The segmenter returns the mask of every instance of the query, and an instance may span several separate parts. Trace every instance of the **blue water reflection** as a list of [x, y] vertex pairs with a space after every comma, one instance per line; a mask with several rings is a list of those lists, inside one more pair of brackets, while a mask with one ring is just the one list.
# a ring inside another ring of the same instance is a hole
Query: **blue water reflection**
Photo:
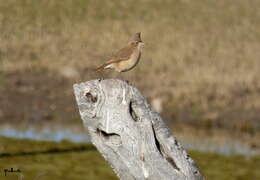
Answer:
[[[52, 141], [58, 142], [64, 140], [68, 140], [74, 142], [90, 142], [90, 140], [86, 132], [81, 132], [83, 133], [77, 132], [77, 133], [67, 129], [53, 130], [47, 129], [37, 130], [33, 128], [30, 128], [22, 131], [17, 129], [8, 127], [9, 128], [1, 128], [0, 131], [0, 136], [2, 136], [14, 138], [24, 138], [37, 140]], [[238, 154], [251, 155], [260, 153], [259, 150], [257, 150], [250, 148], [250, 147], [243, 144], [233, 143], [232, 142], [219, 144], [215, 144], [211, 142], [202, 142], [198, 143], [187, 140], [185, 141], [181, 141], [181, 143], [184, 147], [186, 149], [192, 150], [196, 150], [208, 152], [214, 152], [225, 155]]]
[[24, 138], [37, 140], [54, 141], [58, 142], [66, 139], [74, 142], [89, 142], [89, 139], [87, 135], [85, 134], [74, 133], [74, 132], [67, 130], [58, 130], [54, 131], [47, 129], [43, 129], [39, 131], [34, 130], [36, 129], [30, 128], [24, 131], [19, 130], [12, 128], [4, 128], [0, 130], [0, 136], [2, 136], [14, 138]]

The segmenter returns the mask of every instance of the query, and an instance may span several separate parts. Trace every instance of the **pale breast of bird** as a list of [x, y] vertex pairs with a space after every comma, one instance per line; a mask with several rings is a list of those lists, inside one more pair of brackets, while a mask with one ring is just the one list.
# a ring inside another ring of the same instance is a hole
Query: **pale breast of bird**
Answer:
[[141, 56], [141, 53], [137, 48], [133, 53], [129, 59], [130, 60], [121, 61], [119, 64], [121, 71], [122, 72], [128, 71], [135, 67], [139, 61]]

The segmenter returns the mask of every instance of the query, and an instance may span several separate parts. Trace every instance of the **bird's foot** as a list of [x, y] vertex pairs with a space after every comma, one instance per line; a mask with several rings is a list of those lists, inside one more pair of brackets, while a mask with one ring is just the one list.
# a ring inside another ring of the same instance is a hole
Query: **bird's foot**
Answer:
[[102, 78], [100, 78], [99, 77], [98, 82], [102, 82], [100, 81], [104, 80], [103, 76]]
[[121, 80], [127, 83], [128, 84], [129, 84], [129, 80], [122, 78], [118, 78]]

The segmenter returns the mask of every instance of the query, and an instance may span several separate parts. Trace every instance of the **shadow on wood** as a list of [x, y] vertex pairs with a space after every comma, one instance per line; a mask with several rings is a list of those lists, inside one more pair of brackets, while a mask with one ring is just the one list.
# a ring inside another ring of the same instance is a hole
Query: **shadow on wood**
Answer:
[[140, 92], [135, 88], [123, 81], [115, 79], [110, 79], [106, 80], [94, 80], [74, 85], [74, 91], [82, 120], [90, 135], [91, 140], [98, 150], [109, 163], [121, 180], [142, 180], [146, 179], [153, 180], [171, 180], [180, 179], [197, 180], [204, 179], [194, 162], [171, 133], [169, 129], [162, 119], [159, 114], [154, 111]]

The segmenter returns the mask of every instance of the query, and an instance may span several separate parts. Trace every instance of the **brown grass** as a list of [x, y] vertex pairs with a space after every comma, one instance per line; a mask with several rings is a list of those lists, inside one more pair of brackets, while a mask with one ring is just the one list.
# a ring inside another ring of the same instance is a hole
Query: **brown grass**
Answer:
[[[203, 124], [207, 127], [225, 127], [234, 128], [248, 132], [259, 130], [260, 92], [260, 81], [259, 77], [260, 65], [260, 30], [260, 2], [256, 0], [249, 1], [239, 0], [199, 1], [183, 0], [179, 1], [161, 0], [149, 1], [145, 0], [123, 1], [65, 0], [61, 2], [53, 0], [46, 1], [42, 0], [36, 1], [30, 0], [22, 1], [10, 0], [0, 2], [0, 56], [1, 70], [4, 74], [20, 72], [32, 72], [36, 69], [47, 69], [47, 73], [55, 74], [67, 78], [72, 82], [76, 82], [101, 77], [119, 77], [117, 73], [108, 71], [101, 74], [92, 72], [93, 68], [105, 61], [112, 52], [125, 44], [131, 33], [141, 31], [146, 45], [141, 62], [134, 70], [123, 75], [127, 79], [143, 90], [146, 96], [151, 98], [156, 97], [164, 98], [164, 114], [166, 118], [178, 120], [197, 126]], [[68, 69], [75, 73], [66, 73]]]

